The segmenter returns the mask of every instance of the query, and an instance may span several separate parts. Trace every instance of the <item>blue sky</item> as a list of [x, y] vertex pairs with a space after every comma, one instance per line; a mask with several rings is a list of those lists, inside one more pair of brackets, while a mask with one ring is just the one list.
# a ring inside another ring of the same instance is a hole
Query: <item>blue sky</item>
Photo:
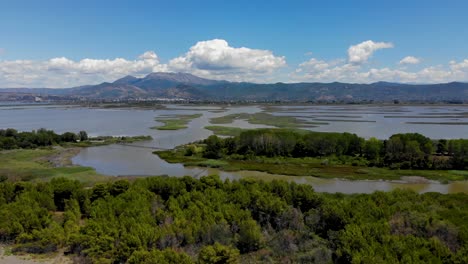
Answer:
[[[123, 74], [143, 75], [154, 70], [190, 72], [204, 77], [237, 81], [336, 81], [368, 82], [379, 81], [423, 82], [468, 81], [468, 1], [213, 1], [0, 1], [0, 87], [40, 86], [63, 87], [113, 80]], [[364, 56], [352, 62], [348, 50], [355, 45], [357, 54]], [[143, 59], [139, 56], [151, 50], [155, 55]], [[119, 57], [126, 61], [115, 61]], [[400, 63], [407, 56], [411, 58]], [[242, 46], [250, 50], [242, 51]]]

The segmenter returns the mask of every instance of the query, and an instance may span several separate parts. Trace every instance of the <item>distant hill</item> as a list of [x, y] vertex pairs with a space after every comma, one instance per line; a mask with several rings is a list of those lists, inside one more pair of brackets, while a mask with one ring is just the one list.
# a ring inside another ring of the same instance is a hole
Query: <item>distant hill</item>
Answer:
[[439, 102], [443, 101], [468, 102], [468, 84], [459, 82], [435, 84], [405, 84], [385, 82], [379, 82], [368, 84], [359, 84], [335, 82], [331, 83], [286, 83], [260, 84], [244, 82], [233, 82], [205, 79], [186, 73], [166, 73], [159, 72], [149, 74], [142, 78], [131, 76], [126, 76], [111, 83], [106, 82], [96, 85], [89, 85], [71, 88], [58, 89], [36, 88], [19, 88], [1, 89], [0, 93], [10, 93], [40, 95], [51, 95], [72, 98], [95, 99], [135, 99], [154, 98], [200, 100], [238, 100], [261, 101], [347, 101], [351, 102], [374, 101], [418, 101], [423, 102], [428, 101]]

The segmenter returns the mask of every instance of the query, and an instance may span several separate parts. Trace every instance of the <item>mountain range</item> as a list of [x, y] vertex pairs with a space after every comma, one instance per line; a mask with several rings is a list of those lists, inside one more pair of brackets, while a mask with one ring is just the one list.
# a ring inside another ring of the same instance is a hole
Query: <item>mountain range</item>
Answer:
[[344, 83], [337, 82], [329, 83], [276, 83], [264, 84], [244, 82], [233, 82], [207, 79], [198, 77], [188, 73], [177, 73], [155, 72], [141, 78], [126, 76], [111, 83], [107, 82], [96, 85], [87, 85], [78, 87], [58, 89], [40, 88], [18, 88], [0, 89], [0, 94], [27, 94], [37, 96], [54, 96], [60, 98], [94, 100], [98, 99], [109, 100], [144, 99], [175, 99], [221, 101], [231, 100], [266, 101], [349, 101], [353, 102], [372, 101], [399, 101], [440, 102], [468, 102], [468, 83], [456, 82], [436, 84], [408, 84], [384, 82], [379, 82], [368, 84]]

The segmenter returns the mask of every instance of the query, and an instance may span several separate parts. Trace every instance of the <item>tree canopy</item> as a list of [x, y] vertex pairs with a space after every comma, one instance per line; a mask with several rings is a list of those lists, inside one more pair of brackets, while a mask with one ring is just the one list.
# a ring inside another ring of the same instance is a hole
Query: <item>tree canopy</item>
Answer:
[[436, 193], [417, 194], [413, 192], [400, 190], [351, 195], [316, 193], [311, 186], [279, 181], [266, 182], [251, 180], [221, 181], [218, 176], [206, 176], [199, 179], [190, 178], [154, 177], [136, 180], [132, 183], [122, 180], [96, 185], [92, 188], [85, 188], [78, 182], [65, 179], [56, 179], [48, 183], [0, 182], [0, 241], [13, 242], [13, 252], [45, 253], [64, 248], [68, 254], [74, 254], [84, 262], [101, 263], [238, 263], [251, 262], [310, 263], [468, 263], [468, 195], [462, 194], [445, 195]]
[[342, 157], [361, 157], [366, 159], [371, 166], [382, 166], [398, 169], [468, 169], [468, 139], [444, 140], [433, 140], [417, 133], [396, 134], [385, 140], [379, 140], [375, 138], [365, 139], [349, 133], [333, 133], [315, 132], [281, 129], [257, 129], [244, 131], [238, 136], [230, 138], [220, 138], [214, 135], [203, 141], [206, 146], [203, 152], [204, 157], [214, 159], [236, 155], [235, 158], [243, 158], [247, 159], [259, 156], [276, 157], [327, 157], [331, 156]]

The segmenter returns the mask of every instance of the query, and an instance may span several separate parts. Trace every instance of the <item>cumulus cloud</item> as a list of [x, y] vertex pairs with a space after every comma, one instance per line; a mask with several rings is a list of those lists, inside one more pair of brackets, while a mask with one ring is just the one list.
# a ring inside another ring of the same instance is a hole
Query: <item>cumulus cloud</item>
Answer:
[[[393, 48], [393, 44], [388, 42], [376, 42], [369, 40], [349, 47], [348, 52], [348, 59], [329, 60], [331, 61], [312, 58], [300, 64], [296, 70], [289, 75], [290, 82], [333, 82], [335, 81], [357, 83], [368, 83], [382, 81], [412, 83], [437, 83], [457, 81], [468, 81], [468, 58], [459, 62], [455, 61], [451, 61], [445, 65], [438, 65], [421, 68], [417, 70], [409, 71], [404, 67], [395, 68], [385, 67], [371, 67], [366, 63], [377, 49]], [[421, 61], [418, 57], [408, 56], [398, 61], [398, 65], [419, 64]]]
[[356, 45], [353, 45], [348, 48], [348, 60], [350, 63], [357, 64], [361, 64], [367, 62], [369, 58], [373, 55], [374, 52], [380, 49], [392, 48], [395, 46], [391, 43], [387, 42], [375, 42], [371, 40], [368, 40], [363, 42]]
[[157, 54], [153, 51], [146, 51], [146, 52], [139, 56], [138, 58], [142, 60], [155, 60], [156, 62], [160, 62], [159, 61]]
[[358, 73], [357, 72], [360, 66], [350, 63], [346, 63], [342, 60], [329, 61], [321, 60], [315, 58], [311, 58], [311, 59], [305, 62], [300, 64], [298, 69], [292, 74], [290, 76], [291, 81], [296, 82], [300, 81], [325, 82], [344, 81], [348, 81], [353, 79], [357, 79], [357, 76], [353, 76]]
[[399, 64], [402, 65], [414, 64], [418, 64], [420, 63], [420, 59], [413, 56], [408, 56], [404, 57], [404, 58], [400, 60]]
[[263, 77], [286, 65], [285, 57], [279, 56], [275, 56], [271, 51], [267, 50], [254, 49], [243, 47], [237, 48], [231, 47], [227, 41], [220, 39], [215, 39], [206, 41], [200, 41], [190, 48], [188, 52], [183, 55], [169, 61], [168, 66], [170, 70], [175, 71], [190, 72], [205, 77], [219, 79], [225, 79], [239, 81], [254, 80], [258, 80], [259, 77]]
[[147, 73], [160, 68], [165, 68], [159, 62], [157, 55], [153, 51], [148, 51], [138, 57], [138, 60], [128, 60], [121, 58], [117, 58], [112, 60], [106, 59], [85, 59], [78, 61], [74, 61], [63, 57], [51, 59], [46, 63], [49, 71], [62, 71], [66, 73], [96, 74], [114, 75], [131, 74], [139, 75]]
[[378, 67], [368, 62], [376, 50], [394, 47], [390, 42], [375, 42], [370, 40], [348, 47], [348, 58], [329, 60], [320, 59], [314, 56], [301, 63], [287, 76], [286, 57], [274, 55], [270, 50], [255, 49], [243, 47], [231, 47], [227, 41], [220, 39], [197, 42], [185, 53], [162, 64], [157, 54], [153, 51], [148, 51], [142, 54], [135, 59], [116, 58], [112, 59], [97, 59], [87, 58], [80, 60], [74, 60], [64, 57], [58, 57], [43, 61], [25, 60], [0, 60], [0, 87], [69, 87], [113, 81], [126, 75], [132, 75], [140, 77], [152, 72], [166, 71], [175, 72], [188, 72], [202, 77], [235, 81], [274, 82], [278, 81], [293, 82], [331, 82], [338, 81], [343, 82], [366, 83], [380, 81], [422, 83], [433, 83], [457, 81], [468, 81], [468, 59], [453, 61], [443, 65], [435, 65], [426, 67], [414, 66], [420, 69], [408, 70], [404, 65], [420, 63], [420, 59], [412, 56], [408, 56], [399, 61], [397, 67]]
[[407, 71], [404, 69], [393, 69], [388, 67], [376, 68], [368, 68], [364, 66], [346, 62], [342, 60], [326, 61], [313, 58], [299, 65], [299, 67], [294, 73], [290, 74], [290, 80], [294, 82], [300, 81], [315, 82], [332, 82], [336, 81], [356, 83], [368, 83], [380, 81], [411, 83], [438, 83], [456, 81], [468, 81], [468, 58], [460, 62], [452, 61], [445, 65], [430, 66], [414, 71]]
[[273, 74], [276, 70], [286, 65], [285, 57], [275, 55], [269, 50], [254, 49], [243, 47], [238, 48], [230, 46], [227, 41], [220, 39], [197, 42], [184, 54], [171, 60], [167, 63], [161, 63], [155, 51], [147, 51], [134, 60], [130, 60], [122, 58], [108, 59], [96, 59], [86, 58], [78, 61], [63, 57], [58, 57], [43, 61], [22, 60], [8, 61], [0, 61], [0, 87], [69, 87], [90, 84], [96, 84], [106, 81], [110, 82], [126, 75], [132, 75], [140, 77], [152, 72], [189, 72], [204, 77], [216, 79], [224, 79], [232, 81], [255, 81], [259, 82], [274, 79]]
[[314, 58], [312, 58], [307, 61], [303, 63], [301, 63], [295, 73], [291, 75], [293, 81], [303, 81], [326, 82], [340, 81], [347, 77], [348, 79], [350, 73], [351, 73], [359, 68], [359, 66], [353, 64], [347, 63], [343, 60], [337, 60], [329, 61], [321, 60]]
[[121, 58], [109, 59], [90, 59], [88, 58], [76, 61], [63, 57], [52, 58], [46, 61], [19, 60], [11, 61], [0, 61], [0, 87], [49, 87], [53, 88], [60, 87], [67, 87], [111, 81], [122, 77], [128, 75], [142, 76], [155, 71], [167, 71], [167, 66], [160, 63], [158, 57], [154, 51], [147, 51], [135, 60], [129, 60]]
[[457, 62], [452, 60], [452, 61], [449, 62], [450, 68], [455, 72], [464, 72], [468, 70], [468, 59], [466, 59], [458, 63]]

